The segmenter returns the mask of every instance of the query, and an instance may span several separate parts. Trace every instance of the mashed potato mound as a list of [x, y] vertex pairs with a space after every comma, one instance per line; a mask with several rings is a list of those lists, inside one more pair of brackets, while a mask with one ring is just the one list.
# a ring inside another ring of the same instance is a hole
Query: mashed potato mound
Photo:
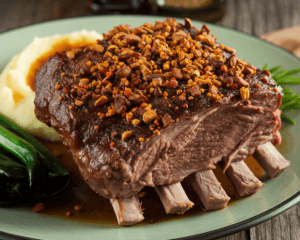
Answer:
[[83, 31], [61, 36], [57, 35], [44, 38], [35, 38], [33, 42], [22, 52], [18, 54], [11, 60], [3, 71], [0, 77], [0, 113], [16, 123], [30, 133], [36, 136], [55, 141], [60, 141], [60, 138], [55, 130], [42, 123], [36, 119], [34, 111], [34, 100], [35, 96], [34, 87], [34, 77], [39, 68], [55, 53], [64, 51], [68, 49], [80, 47], [94, 43], [98, 39], [102, 39], [102, 36], [94, 31], [88, 32], [84, 29]]

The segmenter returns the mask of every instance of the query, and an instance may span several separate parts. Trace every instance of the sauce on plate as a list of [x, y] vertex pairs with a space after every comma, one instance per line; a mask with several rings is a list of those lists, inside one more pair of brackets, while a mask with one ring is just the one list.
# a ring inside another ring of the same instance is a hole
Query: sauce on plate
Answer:
[[[51, 152], [55, 151], [61, 153], [58, 157], [62, 163], [71, 174], [71, 184], [67, 190], [63, 193], [50, 199], [44, 200], [45, 209], [42, 212], [38, 213], [44, 217], [52, 217], [93, 224], [103, 224], [118, 227], [117, 221], [112, 207], [109, 200], [98, 195], [87, 185], [83, 179], [75, 162], [74, 162], [71, 154], [63, 144], [58, 142], [52, 142], [44, 140], [40, 140]], [[205, 213], [203, 209], [202, 204], [198, 197], [187, 180], [182, 181], [182, 185], [191, 201], [194, 202], [195, 206], [183, 215], [166, 214], [162, 204], [154, 189], [150, 187], [145, 187], [141, 192], [145, 192], [145, 196], [139, 199], [141, 200], [145, 219], [141, 224], [146, 224], [183, 218], [194, 215]], [[222, 172], [221, 168], [217, 166], [214, 172], [216, 176], [221, 183], [224, 189], [231, 199], [228, 204], [229, 207], [234, 204], [238, 199], [235, 194], [235, 190], [233, 186], [226, 176]], [[262, 179], [266, 175], [260, 166], [252, 156], [244, 160], [256, 177]], [[76, 204], [83, 208], [79, 211], [75, 210]], [[34, 203], [28, 202], [29, 207], [33, 207]], [[70, 212], [71, 216], [66, 216], [66, 212]]]

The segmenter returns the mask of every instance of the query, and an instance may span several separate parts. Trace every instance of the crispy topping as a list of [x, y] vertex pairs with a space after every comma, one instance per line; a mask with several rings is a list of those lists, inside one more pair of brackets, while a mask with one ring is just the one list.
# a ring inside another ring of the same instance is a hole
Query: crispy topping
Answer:
[[155, 130], [153, 133], [153, 134], [158, 135], [160, 135], [160, 131], [159, 130]]
[[147, 124], [148, 124], [152, 123], [155, 118], [157, 117], [157, 113], [153, 110], [148, 110], [150, 111], [146, 111], [143, 115], [143, 121]]
[[152, 81], [154, 87], [158, 87], [162, 85], [162, 79], [159, 77], [155, 77], [157, 78], [153, 78]]
[[179, 100], [184, 101], [186, 100], [186, 93], [185, 92], [183, 93], [179, 96]]
[[104, 51], [104, 47], [102, 45], [98, 44], [92, 44], [88, 46], [89, 51], [90, 50], [92, 50], [102, 53]]
[[133, 136], [133, 132], [131, 131], [126, 131], [122, 133], [122, 140], [126, 142], [128, 140]]
[[108, 102], [108, 98], [106, 96], [102, 96], [97, 100], [96, 101], [94, 104], [95, 107], [98, 107], [103, 105], [107, 103]]
[[133, 45], [138, 44], [141, 40], [142, 39], [138, 36], [133, 34], [127, 34], [124, 36], [124, 40], [126, 40], [129, 45]]
[[77, 106], [81, 106], [85, 103], [84, 102], [79, 100], [75, 100], [75, 105]]
[[248, 89], [244, 87], [243, 86], [240, 90], [240, 94], [242, 99], [245, 100], [245, 99], [249, 99], [250, 95], [250, 93]]
[[260, 87], [261, 89], [261, 85], [259, 84], [255, 84], [254, 87], [259, 89]]
[[264, 70], [263, 73], [267, 75], [269, 78], [271, 75], [271, 74], [268, 70]]
[[129, 124], [131, 122], [133, 117], [133, 113], [131, 112], [130, 112], [126, 114], [126, 120]]
[[[178, 23], [173, 19], [168, 18], [165, 22], [157, 22], [153, 25], [148, 23], [136, 28], [132, 28], [128, 25], [120, 25], [104, 35], [104, 39], [84, 48], [73, 49], [66, 52], [66, 57], [72, 61], [83, 52], [87, 52], [88, 59], [84, 67], [74, 74], [74, 81], [78, 81], [71, 87], [65, 85], [62, 94], [70, 94], [74, 102], [73, 106], [77, 106], [73, 112], [87, 110], [82, 105], [89, 107], [88, 101], [92, 101], [98, 109], [95, 114], [101, 119], [115, 117], [123, 118], [127, 123], [137, 127], [147, 127], [155, 134], [160, 134], [159, 129], [167, 127], [174, 122], [175, 118], [171, 113], [169, 114], [163, 111], [173, 111], [178, 113], [180, 108], [188, 109], [205, 96], [209, 97], [207, 101], [214, 102], [222, 101], [225, 94], [224, 90], [235, 90], [239, 91], [242, 99], [249, 99], [249, 76], [256, 73], [256, 68], [235, 56], [235, 49], [219, 44], [214, 35], [210, 35], [210, 29], [204, 24], [200, 31], [194, 27], [191, 20], [186, 18], [184, 24]], [[130, 131], [124, 131], [121, 140], [126, 141], [134, 134]], [[269, 72], [265, 71], [260, 83], [268, 83]], [[162, 106], [155, 105], [155, 98], [162, 98]], [[254, 87], [258, 89], [262, 87], [258, 82]], [[111, 132], [112, 137], [116, 137], [119, 133]], [[62, 87], [57, 84], [54, 89], [58, 90]], [[95, 54], [101, 58], [94, 58]], [[73, 110], [71, 104], [69, 109]], [[155, 106], [155, 111], [151, 104]], [[62, 95], [59, 100], [63, 99]]]
[[74, 59], [75, 57], [75, 53], [72, 51], [68, 51], [67, 53], [67, 57], [70, 59]]
[[265, 84], [269, 82], [269, 81], [265, 76], [262, 80], [264, 84], [265, 82]]
[[178, 79], [182, 79], [183, 77], [182, 73], [178, 70], [180, 69], [174, 68], [173, 67], [172, 72], [173, 76]]
[[126, 78], [130, 75], [131, 71], [130, 67], [126, 66], [125, 66], [121, 68], [115, 72], [115, 75], [120, 78]]
[[132, 123], [134, 126], [138, 126], [140, 124], [140, 120], [136, 119], [134, 119], [133, 118]]
[[244, 78], [237, 76], [239, 75], [234, 75], [236, 76], [232, 77], [234, 83], [235, 82], [237, 84], [239, 85], [237, 86], [245, 87], [249, 87], [249, 83], [243, 79]]

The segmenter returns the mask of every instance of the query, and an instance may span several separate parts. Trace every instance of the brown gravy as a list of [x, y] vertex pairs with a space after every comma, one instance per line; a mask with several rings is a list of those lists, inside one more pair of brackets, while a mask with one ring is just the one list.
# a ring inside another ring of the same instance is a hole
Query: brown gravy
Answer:
[[[92, 190], [88, 186], [83, 180], [75, 162], [73, 161], [71, 153], [61, 143], [42, 140], [42, 143], [51, 151], [58, 151], [62, 155], [58, 157], [66, 168], [71, 173], [72, 182], [69, 188], [63, 194], [44, 201], [45, 209], [40, 214], [45, 216], [43, 217], [54, 217], [88, 223], [99, 224], [112, 225], [117, 227], [117, 221], [112, 207], [110, 201], [98, 195]], [[183, 215], [167, 215], [162, 205], [158, 196], [153, 188], [147, 187], [142, 190], [146, 193], [145, 197], [140, 199], [143, 205], [145, 221], [141, 224], [146, 224], [150, 222], [157, 222], [170, 220], [176, 218], [176, 219], [183, 218], [193, 215], [198, 215], [204, 213], [201, 202], [186, 180], [182, 184], [190, 200], [195, 203], [194, 207]], [[235, 190], [233, 186], [226, 176], [218, 166], [214, 171], [218, 179], [227, 193], [231, 198], [229, 206], [235, 203], [237, 199], [235, 195]], [[260, 178], [264, 177], [263, 170], [253, 157], [249, 157], [245, 161], [253, 173]], [[75, 205], [79, 205], [83, 208], [78, 212], [74, 210]], [[27, 207], [33, 207], [34, 203], [28, 203]], [[71, 212], [71, 216], [67, 217], [66, 214], [69, 210]]]

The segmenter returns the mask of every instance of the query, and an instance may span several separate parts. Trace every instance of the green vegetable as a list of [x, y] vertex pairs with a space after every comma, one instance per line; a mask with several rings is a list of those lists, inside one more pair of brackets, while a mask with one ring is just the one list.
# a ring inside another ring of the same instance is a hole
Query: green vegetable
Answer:
[[[300, 84], [300, 76], [293, 76], [296, 74], [300, 73], [300, 68], [289, 70], [283, 70], [281, 66], [278, 66], [268, 69], [268, 65], [267, 63], [263, 68], [263, 70], [269, 70], [272, 75], [272, 77], [283, 89], [284, 95], [282, 100], [282, 104], [280, 108], [283, 112], [286, 112], [291, 111], [295, 109], [300, 109], [300, 94], [297, 94], [290, 89], [291, 88], [284, 87], [282, 86], [289, 85], [296, 85]], [[282, 120], [290, 124], [296, 125], [295, 121], [284, 114], [281, 114], [281, 116]]]
[[34, 175], [40, 175], [44, 173], [39, 170], [40, 166], [40, 163], [38, 152], [28, 143], [24, 140], [19, 137], [18, 137], [0, 125], [0, 147], [4, 148], [6, 150], [17, 157], [27, 166], [29, 183], [29, 187], [33, 187], [37, 185], [40, 185], [35, 181], [39, 181], [40, 177]]
[[61, 175], [69, 175], [67, 171], [63, 166], [59, 160], [50, 152], [35, 138], [29, 134], [16, 124], [6, 118], [5, 117], [0, 115], [0, 124], [4, 125], [6, 128], [12, 131], [17, 135], [25, 140], [29, 143], [42, 155], [45, 160], [46, 158], [45, 164], [51, 169]]
[[18, 126], [7, 119], [0, 115], [0, 143], [0, 206], [8, 206], [29, 198], [41, 198], [50, 197], [66, 189], [70, 182], [70, 176], [59, 160], [46, 149], [33, 137]]

